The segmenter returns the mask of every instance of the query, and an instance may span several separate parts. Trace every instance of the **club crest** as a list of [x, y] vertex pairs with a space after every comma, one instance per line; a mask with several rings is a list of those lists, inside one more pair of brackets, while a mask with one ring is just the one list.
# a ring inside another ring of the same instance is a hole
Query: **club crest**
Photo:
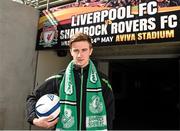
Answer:
[[73, 86], [69, 81], [69, 84], [68, 82], [66, 86], [65, 84], [65, 92], [67, 95], [71, 95], [73, 92]]
[[100, 100], [100, 97], [98, 96], [93, 96], [91, 99], [91, 101], [89, 105], [89, 109], [92, 113], [97, 114], [97, 113], [101, 113], [103, 109], [103, 104]]
[[90, 80], [92, 83], [96, 83], [97, 81], [97, 73], [93, 71], [92, 71], [90, 75]]
[[61, 121], [63, 125], [63, 128], [69, 128], [73, 126], [75, 121], [74, 122], [74, 117], [72, 115], [72, 111], [70, 109], [66, 109], [64, 112], [63, 116], [62, 117]]
[[44, 47], [52, 47], [52, 46], [57, 44], [58, 42], [58, 32], [57, 27], [56, 25], [52, 25], [49, 21], [48, 21], [44, 22], [44, 23], [42, 31], [40, 35], [40, 40], [39, 45], [42, 45]]

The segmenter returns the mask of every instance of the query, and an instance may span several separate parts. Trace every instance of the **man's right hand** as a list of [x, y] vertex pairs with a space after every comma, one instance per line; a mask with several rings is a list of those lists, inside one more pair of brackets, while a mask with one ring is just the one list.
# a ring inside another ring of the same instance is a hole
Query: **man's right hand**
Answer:
[[47, 116], [49, 117], [44, 117], [36, 118], [33, 120], [33, 124], [38, 127], [44, 128], [48, 129], [56, 125], [58, 121], [58, 118], [54, 119], [56, 120], [50, 121], [51, 120], [51, 116]]

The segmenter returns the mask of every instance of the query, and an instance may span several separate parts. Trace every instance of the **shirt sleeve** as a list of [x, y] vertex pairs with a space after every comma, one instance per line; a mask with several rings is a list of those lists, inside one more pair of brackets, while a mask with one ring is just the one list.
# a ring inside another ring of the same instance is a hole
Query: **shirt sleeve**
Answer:
[[115, 117], [115, 102], [112, 88], [110, 83], [109, 82], [108, 78], [106, 77], [108, 76], [103, 75], [103, 77], [101, 77], [102, 83], [103, 95], [106, 107], [107, 119], [107, 126], [108, 130], [112, 130], [113, 128], [113, 121]]
[[59, 80], [56, 78], [52, 78], [45, 81], [45, 82], [36, 89], [29, 95], [27, 96], [26, 103], [27, 117], [27, 121], [31, 124], [33, 124], [33, 119], [36, 118], [37, 118], [35, 110], [35, 105], [38, 99], [42, 96], [46, 94], [54, 94], [59, 95]]

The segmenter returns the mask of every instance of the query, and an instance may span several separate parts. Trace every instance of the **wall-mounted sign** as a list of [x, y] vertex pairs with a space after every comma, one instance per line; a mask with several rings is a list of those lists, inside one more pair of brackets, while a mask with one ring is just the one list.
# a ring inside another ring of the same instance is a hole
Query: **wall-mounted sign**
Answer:
[[162, 2], [152, 1], [147, 2], [143, 3], [135, 1], [135, 0], [128, 3], [121, 1], [113, 0], [106, 2], [107, 0], [102, 1], [97, 0], [93, 2], [81, 1], [78, 4], [77, 2], [54, 8], [47, 10], [42, 11], [39, 21], [37, 41], [36, 49], [60, 49], [67, 48], [69, 39], [73, 35], [77, 32], [83, 32], [91, 36], [94, 46], [109, 46], [113, 45], [136, 44], [156, 43], [165, 42], [180, 41], [180, 7], [178, 2], [174, 5], [173, 1], [167, 0]]

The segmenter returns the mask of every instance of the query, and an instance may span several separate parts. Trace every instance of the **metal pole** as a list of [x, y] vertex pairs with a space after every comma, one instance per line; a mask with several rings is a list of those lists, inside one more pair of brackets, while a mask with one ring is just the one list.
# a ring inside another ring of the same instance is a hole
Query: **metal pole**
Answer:
[[46, 10], [49, 10], [49, 0], [47, 0], [47, 5]]

